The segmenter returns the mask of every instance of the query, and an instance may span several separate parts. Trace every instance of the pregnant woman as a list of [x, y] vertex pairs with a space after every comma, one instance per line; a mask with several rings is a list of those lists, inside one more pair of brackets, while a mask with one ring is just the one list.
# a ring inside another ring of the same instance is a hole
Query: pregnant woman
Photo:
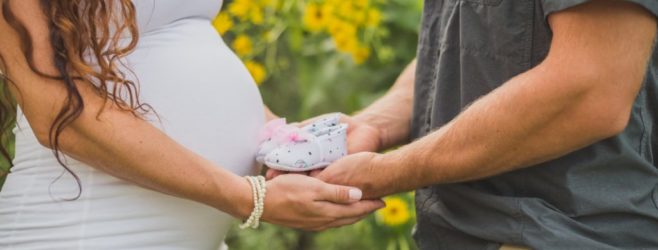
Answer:
[[16, 148], [13, 168], [0, 195], [0, 249], [218, 249], [229, 226], [231, 216], [244, 220], [257, 212], [258, 197], [264, 197], [262, 220], [291, 227], [316, 230], [353, 223], [383, 204], [377, 201], [360, 201], [360, 190], [348, 187], [331, 185], [302, 175], [281, 176], [261, 186], [267, 193], [259, 195], [256, 186], [241, 176], [256, 173], [258, 167], [254, 162], [258, 133], [265, 121], [261, 97], [246, 69], [211, 27], [211, 21], [223, 3], [217, 0], [18, 0], [0, 0], [0, 69], [5, 80], [4, 92], [11, 94], [11, 98], [4, 97], [0, 122], [6, 126], [15, 122]]

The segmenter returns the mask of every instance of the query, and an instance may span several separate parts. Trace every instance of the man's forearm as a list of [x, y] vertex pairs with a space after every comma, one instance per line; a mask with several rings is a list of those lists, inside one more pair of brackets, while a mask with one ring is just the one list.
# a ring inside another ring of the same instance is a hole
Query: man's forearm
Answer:
[[354, 116], [355, 119], [364, 121], [380, 130], [380, 139], [382, 146], [381, 150], [395, 146], [405, 142], [408, 137], [412, 112], [416, 64], [416, 60], [413, 60], [400, 75], [391, 89], [381, 98]]
[[[375, 187], [365, 193], [368, 197], [374, 197], [434, 184], [459, 182], [480, 179], [554, 159], [616, 134], [624, 130], [629, 120], [633, 103], [642, 84], [654, 42], [656, 31], [656, 20], [640, 7], [623, 2], [610, 1], [592, 3], [553, 15], [550, 19], [554, 34], [550, 53], [542, 64], [514, 78], [474, 103], [452, 121], [424, 138], [388, 154], [374, 156], [367, 179], [371, 182], [360, 185]], [[619, 10], [610, 13], [611, 8]]]
[[555, 91], [549, 94], [537, 95], [540, 90], [528, 87], [540, 81], [549, 81], [545, 78], [541, 79], [541, 73], [530, 72], [514, 79], [502, 88], [476, 102], [453, 121], [429, 135], [413, 143], [390, 153], [377, 156], [373, 165], [378, 167], [369, 173], [377, 176], [372, 179], [382, 183], [392, 183], [391, 189], [380, 193], [368, 193], [373, 197], [440, 183], [452, 183], [479, 179], [546, 161], [561, 156], [614, 134], [617, 130], [604, 126], [617, 121], [599, 117], [593, 112], [588, 116], [587, 110], [592, 108], [579, 91]]

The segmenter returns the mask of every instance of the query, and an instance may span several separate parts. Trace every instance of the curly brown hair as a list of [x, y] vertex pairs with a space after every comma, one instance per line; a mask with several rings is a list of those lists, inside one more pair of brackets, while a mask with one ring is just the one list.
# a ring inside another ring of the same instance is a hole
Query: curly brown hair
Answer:
[[[125, 73], [120, 70], [120, 58], [128, 54], [136, 47], [139, 35], [136, 19], [135, 8], [131, 0], [39, 0], [42, 13], [48, 22], [50, 44], [54, 50], [54, 61], [58, 74], [52, 75], [39, 70], [35, 65], [33, 40], [25, 25], [17, 19], [15, 11], [11, 6], [12, 0], [0, 0], [4, 19], [17, 33], [21, 42], [20, 49], [32, 71], [42, 77], [55, 80], [65, 87], [67, 94], [65, 102], [49, 129], [49, 145], [58, 161], [76, 180], [80, 191], [76, 198], [80, 196], [81, 188], [79, 178], [62, 161], [59, 144], [59, 138], [64, 128], [80, 116], [85, 106], [77, 84], [88, 84], [94, 87], [96, 94], [114, 103], [118, 107], [139, 117], [151, 109], [148, 105], [140, 102], [137, 84], [127, 78]], [[0, 142], [6, 142], [11, 136], [11, 130], [16, 120], [16, 103], [9, 91], [8, 84], [15, 84], [5, 70], [0, 69], [1, 86], [0, 93]], [[3, 143], [0, 147], [0, 153], [4, 159], [11, 163], [9, 151]], [[0, 54], [0, 65], [7, 66]]]

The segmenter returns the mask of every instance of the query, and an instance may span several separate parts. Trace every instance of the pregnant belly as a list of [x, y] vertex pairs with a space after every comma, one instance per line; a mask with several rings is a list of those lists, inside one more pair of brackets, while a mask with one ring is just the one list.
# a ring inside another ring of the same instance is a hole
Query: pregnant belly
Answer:
[[176, 23], [166, 29], [153, 31], [142, 36], [139, 47], [128, 59], [129, 65], [135, 73], [141, 89], [142, 101], [151, 105], [159, 115], [160, 123], [156, 122], [167, 134], [188, 148], [225, 168], [242, 175], [252, 172], [254, 165], [254, 156], [257, 146], [257, 135], [264, 122], [264, 114], [262, 101], [255, 83], [242, 63], [224, 43], [207, 21], [199, 20], [185, 20]]

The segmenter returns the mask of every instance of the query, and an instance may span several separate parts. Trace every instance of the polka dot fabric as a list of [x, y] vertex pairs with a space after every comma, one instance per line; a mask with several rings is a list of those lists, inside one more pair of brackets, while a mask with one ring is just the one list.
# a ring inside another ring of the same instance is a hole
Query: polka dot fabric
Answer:
[[307, 139], [302, 141], [295, 141], [285, 144], [279, 146], [267, 154], [264, 159], [265, 164], [269, 167], [277, 170], [297, 172], [322, 168], [341, 158], [347, 154], [347, 124], [335, 124], [337, 125], [319, 129]]
[[[269, 136], [266, 136], [261, 143], [256, 158], [257, 162], [264, 163], [264, 159], [267, 154], [278, 147], [289, 142], [289, 140], [278, 138], [274, 138], [278, 134], [281, 138], [282, 131], [271, 131]], [[334, 127], [339, 124], [340, 116], [337, 114], [331, 115], [319, 119], [308, 125], [301, 128], [301, 131], [306, 134], [319, 135], [318, 133], [324, 129], [330, 127]], [[285, 125], [285, 118], [282, 119], [274, 120], [270, 122], [265, 126], [266, 128], [272, 124], [274, 124], [273, 126], [279, 126], [275, 130], [282, 130], [286, 129], [281, 126], [277, 124], [283, 122]], [[282, 134], [286, 134], [285, 130]]]

